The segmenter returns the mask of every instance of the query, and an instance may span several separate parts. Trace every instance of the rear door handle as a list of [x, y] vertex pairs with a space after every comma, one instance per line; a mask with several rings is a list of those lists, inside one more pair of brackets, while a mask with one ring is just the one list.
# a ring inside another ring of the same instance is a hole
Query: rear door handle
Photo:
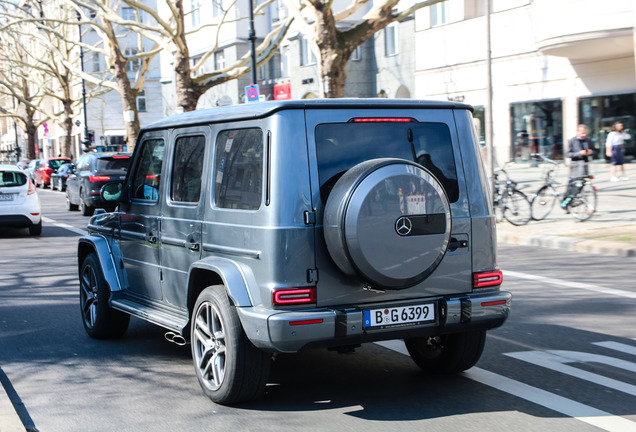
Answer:
[[200, 245], [199, 243], [194, 241], [189, 241], [191, 242], [186, 242], [186, 247], [191, 250], [194, 251], [199, 251], [200, 247]]
[[153, 244], [157, 243], [157, 238], [155, 235], [149, 234], [145, 236], [145, 240], [150, 243]]

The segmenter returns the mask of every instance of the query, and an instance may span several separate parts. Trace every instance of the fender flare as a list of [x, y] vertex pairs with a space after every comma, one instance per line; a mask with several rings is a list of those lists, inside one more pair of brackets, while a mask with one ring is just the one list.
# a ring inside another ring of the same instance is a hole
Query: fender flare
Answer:
[[102, 273], [109, 287], [111, 292], [120, 291], [123, 289], [117, 275], [116, 267], [113, 255], [107, 240], [102, 235], [92, 234], [80, 238], [78, 244], [78, 272], [81, 272], [81, 264], [89, 253], [94, 252], [96, 253], [101, 267]]
[[247, 266], [227, 258], [219, 257], [208, 257], [194, 263], [190, 269], [191, 280], [192, 278], [192, 273], [197, 270], [203, 270], [213, 272], [219, 275], [233, 304], [238, 307], [250, 307], [261, 302], [259, 298], [253, 298], [247, 286], [257, 287], [256, 280], [251, 269]]

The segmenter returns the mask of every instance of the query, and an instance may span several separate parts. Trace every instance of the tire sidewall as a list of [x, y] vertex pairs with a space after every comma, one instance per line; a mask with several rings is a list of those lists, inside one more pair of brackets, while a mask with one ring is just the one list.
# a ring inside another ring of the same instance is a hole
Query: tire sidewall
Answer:
[[[230, 305], [224, 286], [218, 285], [209, 287], [203, 290], [197, 299], [193, 311], [190, 333], [192, 356], [195, 372], [203, 391], [208, 398], [218, 403], [231, 403], [236, 396], [236, 386], [235, 386], [238, 356], [241, 333], [241, 327], [239, 319], [234, 307]], [[216, 309], [225, 335], [225, 371], [223, 380], [217, 389], [212, 389], [205, 378], [201, 374], [197, 361], [196, 320], [202, 307], [206, 307], [209, 303]]]

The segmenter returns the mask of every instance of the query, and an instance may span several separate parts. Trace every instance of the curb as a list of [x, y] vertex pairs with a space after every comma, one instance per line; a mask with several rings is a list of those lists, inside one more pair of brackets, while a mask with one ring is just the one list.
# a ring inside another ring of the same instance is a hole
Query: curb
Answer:
[[534, 246], [566, 250], [570, 251], [594, 253], [607, 255], [627, 257], [636, 257], [636, 246], [619, 242], [594, 240], [570, 237], [543, 235], [536, 235], [525, 233], [498, 233], [498, 242], [528, 246]]

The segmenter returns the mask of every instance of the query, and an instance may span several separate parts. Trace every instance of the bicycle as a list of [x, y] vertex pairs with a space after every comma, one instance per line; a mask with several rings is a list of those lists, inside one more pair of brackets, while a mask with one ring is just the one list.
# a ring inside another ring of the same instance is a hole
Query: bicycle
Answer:
[[568, 188], [563, 200], [561, 206], [576, 219], [580, 221], [585, 221], [591, 218], [595, 212], [597, 207], [597, 188], [589, 181], [595, 177], [589, 174], [588, 169], [588, 162], [581, 163], [572, 162], [572, 172], [577, 174], [571, 177], [568, 183]]
[[548, 216], [552, 210], [557, 199], [561, 197], [554, 185], [559, 183], [555, 180], [557, 170], [562, 165], [548, 158], [541, 154], [536, 153], [529, 156], [541, 159], [549, 165], [545, 168], [544, 178], [544, 182], [539, 188], [536, 193], [532, 196], [531, 201], [532, 219], [536, 221], [540, 221]]
[[[500, 169], [494, 171], [494, 185], [495, 187], [493, 201], [497, 223], [505, 219], [510, 223], [516, 226], [526, 225], [531, 219], [532, 214], [530, 202], [525, 194], [516, 188], [517, 183], [511, 179], [504, 168], [513, 161], [509, 161]], [[499, 180], [500, 173], [505, 175], [505, 180]]]

